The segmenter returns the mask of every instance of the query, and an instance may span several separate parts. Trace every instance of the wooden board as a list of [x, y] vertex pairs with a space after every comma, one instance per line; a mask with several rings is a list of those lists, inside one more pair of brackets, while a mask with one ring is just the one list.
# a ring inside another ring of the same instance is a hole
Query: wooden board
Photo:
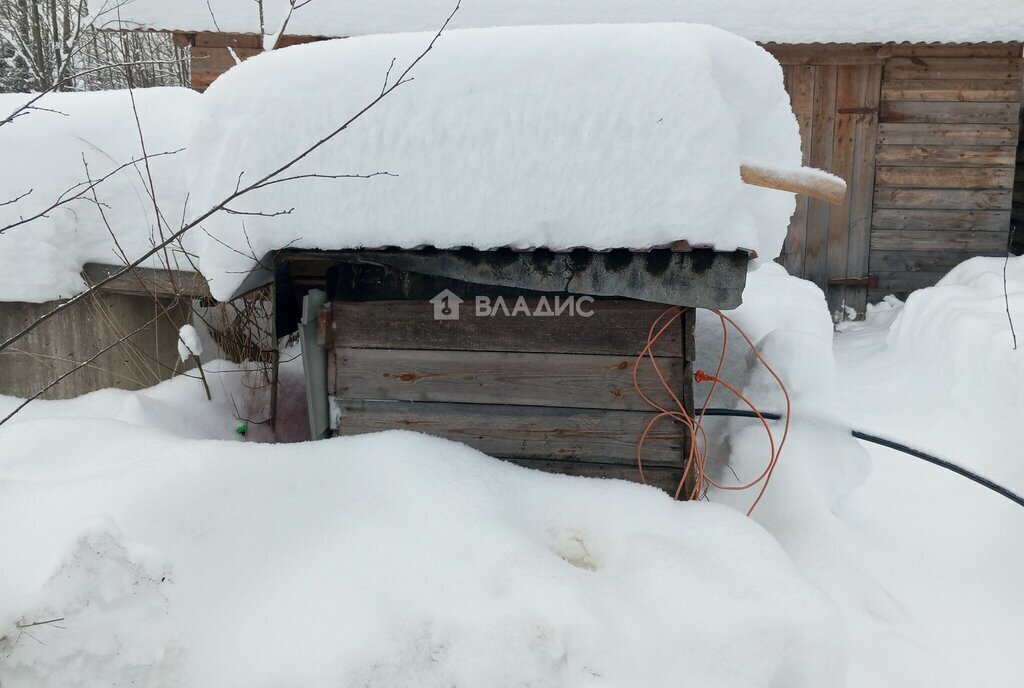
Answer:
[[874, 202], [875, 208], [903, 208], [936, 209], [948, 208], [961, 209], [999, 209], [1009, 207], [1011, 196], [1010, 190], [980, 190], [946, 189], [939, 190], [914, 188], [889, 188], [876, 188]]
[[[640, 472], [635, 465], [603, 464], [568, 461], [556, 461], [540, 459], [503, 458], [503, 460], [528, 468], [551, 473], [602, 479], [616, 479], [634, 482], [641, 482]], [[664, 490], [670, 494], [674, 494], [682, 477], [682, 469], [675, 467], [670, 468], [666, 467], [645, 465], [643, 473], [647, 485]]]
[[[491, 456], [540, 460], [563, 460], [586, 463], [635, 465], [637, 440], [652, 417], [650, 413], [629, 411], [587, 410], [561, 408], [443, 403], [346, 400], [339, 398], [335, 400], [341, 413], [336, 431], [340, 436], [400, 428], [443, 437], [467, 444]], [[644, 446], [645, 465], [679, 467], [683, 458], [685, 431], [681, 425], [666, 420], [651, 431]]]
[[928, 123], [884, 123], [879, 124], [879, 145], [982, 146], [1017, 146], [1019, 125], [977, 124], [949, 124], [939, 125]]
[[[784, 72], [788, 77], [788, 88], [799, 127], [804, 165], [810, 165], [810, 147], [811, 117], [813, 109], [815, 77], [818, 70], [814, 67], [802, 66], [784, 67]], [[796, 199], [796, 209], [791, 219], [780, 261], [791, 275], [804, 276], [804, 254], [806, 245], [808, 224], [807, 217], [809, 201], [808, 196], [798, 195]]]
[[871, 256], [873, 270], [881, 272], [945, 272], [967, 259], [990, 254], [989, 252], [971, 250], [967, 251], [949, 250], [928, 251], [906, 250], [874, 250]]
[[890, 79], [883, 84], [881, 94], [882, 101], [941, 101], [964, 102], [1019, 102], [1021, 98], [1021, 83], [1015, 80], [1003, 80], [991, 79], [969, 80], [915, 79]]
[[[817, 67], [811, 125], [810, 166], [831, 171], [833, 164], [836, 118], [836, 99], [838, 68], [834, 66]], [[808, 203], [807, 225], [808, 229], [804, 252], [804, 264], [803, 277], [820, 285], [827, 285], [828, 276], [827, 257], [827, 229], [832, 208], [827, 202], [810, 199]]]
[[873, 300], [877, 300], [887, 294], [895, 294], [901, 298], [911, 291], [931, 286], [937, 283], [946, 273], [947, 269], [932, 272], [924, 271], [911, 272], [900, 270], [896, 271], [878, 270], [874, 273], [878, 276], [879, 285], [872, 295]]
[[968, 189], [1012, 189], [1014, 180], [1014, 170], [1010, 168], [963, 168], [939, 167], [879, 166], [876, 172], [876, 186], [883, 187], [937, 188], [961, 190]]
[[966, 230], [936, 231], [931, 229], [905, 230], [875, 230], [871, 234], [871, 250], [977, 250], [996, 253], [1006, 250], [1007, 236], [1005, 230], [991, 231], [976, 231]]
[[939, 234], [952, 230], [1005, 231], [1010, 219], [1010, 210], [914, 209], [900, 209], [876, 208], [873, 214], [873, 225], [876, 230], [929, 230]]
[[1019, 41], [1009, 43], [981, 43], [961, 44], [939, 43], [909, 43], [887, 44], [879, 48], [879, 53], [889, 58], [896, 57], [969, 57], [1016, 58], [1021, 57], [1022, 45]]
[[1020, 58], [996, 58], [980, 57], [960, 58], [938, 57], [894, 57], [887, 60], [885, 64], [886, 80], [901, 79], [914, 79], [971, 80], [984, 79], [1007, 80], [1020, 80], [1022, 75], [1022, 67]]
[[[425, 301], [333, 302], [336, 346], [352, 348], [379, 348], [562, 353], [624, 355], [637, 355], [644, 348], [651, 324], [665, 309], [663, 305], [629, 300], [598, 300], [587, 306], [593, 310], [593, 317], [472, 316], [472, 300], [461, 305], [465, 313], [460, 320], [433, 320], [433, 305]], [[658, 342], [655, 348], [656, 355], [681, 356], [683, 352], [680, 329], [671, 327]], [[531, 311], [537, 307], [538, 298], [525, 299]]]
[[[633, 380], [637, 359], [631, 356], [384, 349], [358, 349], [342, 348], [334, 351], [337, 360], [333, 393], [342, 398], [390, 400], [417, 402], [447, 402], [647, 411], [651, 408], [636, 391]], [[688, 382], [686, 361], [681, 358], [656, 358], [659, 367], [674, 391], [682, 398]], [[670, 407], [671, 398], [663, 389], [649, 360], [645, 358], [636, 373], [642, 389], [664, 407]]]
[[[832, 278], [861, 277], [867, 274], [871, 210], [874, 185], [874, 158], [877, 140], [877, 115], [882, 69], [872, 46], [866, 46], [862, 56], [872, 55], [872, 59], [847, 62], [837, 59], [825, 59], [833, 45], [802, 52], [808, 46], [799, 46], [800, 50], [789, 52], [793, 57], [784, 74], [800, 129], [803, 146], [803, 164], [827, 170], [847, 180], [850, 189], [842, 206], [832, 206], [820, 201], [798, 197], [797, 209], [792, 218], [781, 258], [788, 271], [817, 283], [825, 292], [833, 311], [845, 304], [863, 312], [866, 296], [865, 288], [829, 285]], [[806, 59], [795, 59], [802, 54]]]
[[1020, 43], [994, 48], [1009, 52], [998, 56], [985, 46], [964, 46], [944, 54], [921, 51], [914, 55], [894, 54], [884, 67], [870, 261], [871, 272], [879, 276], [878, 293], [891, 290], [903, 296], [908, 291], [935, 283], [945, 271], [972, 255], [998, 255], [1005, 251], [1019, 124], [1022, 64]]
[[769, 42], [761, 45], [784, 66], [827, 66], [850, 65], [880, 65], [884, 58], [880, 57], [877, 46], [869, 44], [782, 44]]
[[[200, 48], [211, 47], [220, 47], [231, 46], [237, 48], [262, 49], [263, 43], [262, 37], [255, 34], [245, 34], [210, 32], [199, 32], [194, 35], [193, 45]], [[278, 39], [277, 46], [280, 48], [323, 40], [323, 37], [284, 35]]]
[[882, 121], [893, 122], [951, 124], [1015, 124], [1018, 118], [1019, 101], [1007, 102], [926, 102], [887, 100], [881, 104], [880, 116]]
[[879, 148], [877, 154], [877, 164], [883, 166], [942, 166], [965, 167], [1014, 167], [1016, 162], [1013, 148], [1009, 146], [962, 146], [940, 145], [887, 145]]

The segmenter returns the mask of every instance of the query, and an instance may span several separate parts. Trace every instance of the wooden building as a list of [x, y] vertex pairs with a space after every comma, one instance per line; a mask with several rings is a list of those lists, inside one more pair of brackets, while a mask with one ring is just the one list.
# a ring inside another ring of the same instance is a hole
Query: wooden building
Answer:
[[[791, 272], [821, 286], [836, 317], [848, 317], [844, 306], [862, 314], [866, 303], [893, 292], [903, 298], [912, 290], [933, 284], [955, 264], [974, 256], [1003, 254], [1006, 248], [1012, 213], [1024, 225], [1024, 162], [1018, 162], [1024, 53], [1022, 43], [879, 43], [823, 44], [763, 43], [781, 63], [803, 138], [804, 165], [825, 169], [849, 181], [850, 191], [846, 205], [832, 209], [823, 201], [800, 198], [780, 261]], [[192, 48], [192, 84], [201, 91], [237, 62], [260, 52], [261, 39], [258, 35], [177, 30], [175, 40]], [[288, 36], [281, 46], [323, 40], [322, 36]], [[1019, 180], [1014, 207], [1015, 166]]]
[[1021, 43], [962, 45], [945, 44], [765, 45], [783, 65], [787, 87], [801, 128], [805, 164], [829, 170], [851, 182], [846, 204], [837, 208], [801, 197], [780, 261], [793, 273], [814, 281], [825, 290], [833, 310], [845, 304], [861, 312], [866, 300], [876, 301], [889, 292], [899, 295], [933, 284], [954, 265], [972, 256], [1004, 254], [1010, 225], [1018, 141], [1023, 64]]
[[[312, 438], [402, 428], [461, 441], [495, 457], [547, 471], [638, 480], [637, 443], [656, 411], [635, 391], [634, 371], [644, 392], [665, 408], [676, 408], [647, 359], [638, 365], [656, 319], [668, 310], [666, 330], [651, 348], [662, 372], [691, 417], [693, 413], [694, 307], [732, 309], [740, 303], [750, 256], [746, 251], [719, 252], [680, 245], [643, 251], [604, 251], [390, 249], [334, 251], [283, 250], [266, 257], [239, 292], [273, 283], [277, 336], [300, 331]], [[685, 425], [663, 418], [647, 436], [642, 452], [646, 481], [672, 492], [679, 486], [690, 440]], [[673, 307], [682, 314], [670, 321]]]

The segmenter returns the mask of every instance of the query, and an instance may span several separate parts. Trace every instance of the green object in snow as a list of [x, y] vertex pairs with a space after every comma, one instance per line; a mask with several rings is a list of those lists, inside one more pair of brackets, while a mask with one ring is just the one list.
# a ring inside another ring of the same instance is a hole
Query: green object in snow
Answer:
[[245, 436], [247, 432], [247, 424], [243, 423], [236, 427], [236, 433], [242, 436]]

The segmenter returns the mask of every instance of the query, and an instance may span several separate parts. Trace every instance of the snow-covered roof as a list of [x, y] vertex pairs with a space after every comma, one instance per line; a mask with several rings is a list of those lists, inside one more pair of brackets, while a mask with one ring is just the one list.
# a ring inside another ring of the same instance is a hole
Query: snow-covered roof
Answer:
[[[452, 26], [457, 28], [524, 25], [603, 23], [678, 22], [704, 23], [725, 29], [753, 40], [789, 43], [834, 42], [975, 42], [1024, 40], [1024, 2], [1015, 0], [752, 0], [500, 0], [463, 0]], [[455, 6], [455, 0], [313, 0], [293, 15], [286, 30], [289, 34], [336, 37], [437, 29]], [[120, 8], [121, 21], [134, 26], [166, 30], [258, 33], [259, 25], [257, 6], [253, 0], [130, 0]], [[267, 32], [274, 31], [286, 8], [287, 0], [264, 0]], [[89, 0], [95, 15], [118, 0]], [[116, 21], [115, 12], [108, 12], [101, 21]]]
[[[409, 76], [413, 77], [340, 135], [281, 176], [302, 178], [263, 188], [229, 204], [232, 211], [206, 219], [196, 237], [201, 267], [215, 298], [228, 298], [260, 255], [283, 246], [328, 249], [384, 246], [606, 248], [645, 248], [683, 240], [727, 250], [743, 247], [767, 257], [778, 255], [794, 205], [794, 195], [745, 185], [739, 175], [744, 162], [799, 168], [801, 160], [799, 133], [778, 63], [755, 43], [704, 25], [650, 24], [469, 29], [446, 32]], [[259, 55], [230, 70], [202, 96], [189, 146], [190, 209], [196, 217], [230, 195], [238, 183], [258, 180], [334, 129], [378, 96], [390, 67], [392, 83], [434, 35], [409, 33], [326, 41]], [[311, 178], [307, 175], [375, 175], [371, 178]]]
[[[48, 94], [35, 104], [41, 109], [28, 110], [0, 128], [0, 229], [26, 218], [33, 220], [0, 232], [0, 301], [38, 302], [74, 295], [85, 287], [79, 271], [86, 262], [122, 264], [122, 249], [132, 260], [150, 248], [160, 232], [149, 191], [150, 185], [145, 165], [130, 163], [144, 156], [128, 91]], [[182, 152], [169, 154], [184, 148], [192, 110], [200, 95], [185, 88], [138, 89], [134, 94], [159, 206], [164, 230], [179, 225], [186, 194]], [[0, 94], [0, 122], [33, 98], [31, 94]], [[98, 182], [93, 196], [88, 179]], [[146, 265], [161, 267], [159, 259]]]

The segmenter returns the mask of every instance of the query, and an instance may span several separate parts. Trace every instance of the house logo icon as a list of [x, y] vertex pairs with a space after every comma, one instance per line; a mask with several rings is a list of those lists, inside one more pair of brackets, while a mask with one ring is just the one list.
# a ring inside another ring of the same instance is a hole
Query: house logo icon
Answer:
[[429, 300], [434, 308], [434, 312], [433, 316], [435, 320], [458, 320], [460, 316], [460, 305], [465, 301], [450, 290], [446, 289]]

